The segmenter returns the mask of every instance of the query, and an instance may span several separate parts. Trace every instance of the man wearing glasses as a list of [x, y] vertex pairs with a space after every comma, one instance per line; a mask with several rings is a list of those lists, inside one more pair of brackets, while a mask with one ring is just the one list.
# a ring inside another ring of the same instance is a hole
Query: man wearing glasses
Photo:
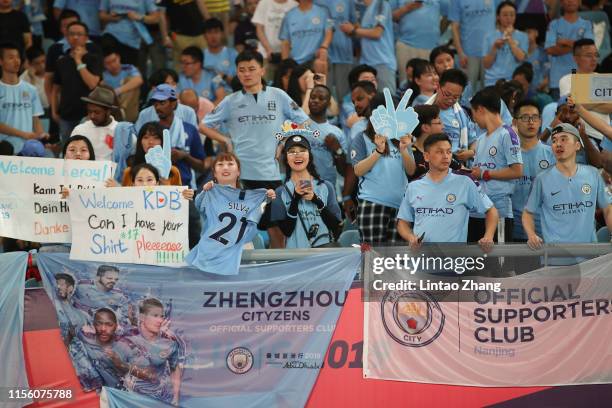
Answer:
[[193, 89], [201, 97], [207, 98], [217, 106], [225, 96], [225, 83], [220, 76], [209, 70], [203, 69], [204, 57], [202, 50], [194, 46], [190, 46], [183, 50], [180, 57], [181, 71], [177, 87], [179, 92], [188, 89]]
[[451, 141], [453, 157], [457, 160], [464, 163], [474, 157], [474, 151], [468, 148], [477, 137], [475, 126], [465, 111], [458, 102], [467, 83], [467, 77], [461, 70], [455, 69], [448, 69], [442, 73], [439, 84], [437, 93], [425, 103], [440, 107], [440, 118], [444, 126], [444, 131], [449, 137]]
[[[577, 67], [576, 73], [581, 74], [593, 74], [597, 67], [600, 55], [596, 46], [593, 40], [588, 38], [584, 38], [576, 41], [573, 47], [573, 58]], [[606, 123], [610, 120], [608, 116], [612, 111], [612, 104], [608, 103], [586, 104], [585, 108], [590, 112]], [[559, 82], [559, 87], [561, 98], [568, 96], [571, 92], [572, 74], [571, 73], [562, 77]], [[602, 141], [603, 135], [586, 123], [585, 129], [586, 133], [591, 138], [599, 145]]]
[[[523, 228], [521, 216], [527, 202], [532, 184], [538, 175], [555, 164], [556, 160], [550, 147], [539, 140], [538, 133], [541, 123], [540, 111], [536, 102], [529, 100], [525, 100], [518, 103], [515, 107], [513, 124], [520, 139], [521, 153], [523, 161], [523, 176], [516, 180], [515, 188], [511, 198], [514, 218], [513, 233], [513, 241], [518, 242], [526, 242], [528, 238]], [[541, 237], [540, 215], [539, 211], [533, 214], [536, 232]]]

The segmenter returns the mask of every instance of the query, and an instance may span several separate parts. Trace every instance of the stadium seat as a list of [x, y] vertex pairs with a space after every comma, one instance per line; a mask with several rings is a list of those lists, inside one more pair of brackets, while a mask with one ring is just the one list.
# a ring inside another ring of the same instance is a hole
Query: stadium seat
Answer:
[[607, 227], [605, 226], [600, 228], [597, 232], [597, 241], [601, 243], [609, 243], [611, 238], [610, 237], [610, 233]]
[[338, 241], [342, 247], [350, 247], [354, 244], [360, 245], [360, 238], [359, 231], [355, 229], [351, 229], [353, 230], [347, 230], [342, 232], [338, 240]]

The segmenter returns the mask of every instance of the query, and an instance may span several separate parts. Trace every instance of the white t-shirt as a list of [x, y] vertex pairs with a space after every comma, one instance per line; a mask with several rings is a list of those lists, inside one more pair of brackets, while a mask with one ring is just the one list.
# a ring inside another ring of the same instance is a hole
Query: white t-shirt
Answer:
[[113, 117], [109, 125], [100, 127], [94, 125], [92, 121], [89, 120], [76, 126], [70, 136], [79, 135], [87, 137], [92, 144], [95, 154], [96, 160], [105, 160], [112, 161], [113, 143], [115, 127], [116, 127], [118, 122]]
[[43, 108], [45, 109], [49, 108], [49, 104], [47, 98], [44, 88], [45, 81], [44, 77], [30, 76], [28, 70], [25, 70], [20, 77], [20, 79], [31, 84], [36, 88]]
[[[562, 77], [559, 81], [560, 98], [569, 95], [571, 92], [571, 74], [567, 74]], [[592, 127], [585, 121], [585, 130], [587, 134], [591, 137], [601, 141], [604, 136], [599, 132]], [[598, 118], [605, 123], [610, 123], [610, 115], [600, 113], [595, 111], [589, 110], [589, 112]]]
[[[274, 52], [281, 52], [281, 42], [279, 38], [280, 31], [283, 19], [287, 12], [298, 5], [297, 1], [290, 0], [280, 3], [274, 0], [260, 0], [256, 7], [255, 12], [251, 20], [253, 24], [261, 24], [264, 28], [264, 32], [273, 51]], [[264, 57], [268, 57], [261, 42], [258, 46], [258, 50]]]

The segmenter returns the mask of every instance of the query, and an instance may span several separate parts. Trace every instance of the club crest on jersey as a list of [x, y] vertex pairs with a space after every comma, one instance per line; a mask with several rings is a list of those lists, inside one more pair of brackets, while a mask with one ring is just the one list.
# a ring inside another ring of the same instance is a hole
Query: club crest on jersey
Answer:
[[315, 138], [319, 138], [320, 134], [319, 130], [312, 130], [307, 127], [300, 128], [298, 124], [290, 121], [286, 120], [281, 127], [281, 131], [276, 133], [275, 136], [278, 141], [280, 141], [286, 138], [297, 135], [298, 136], [311, 136]]
[[321, 20], [320, 21], [319, 17], [314, 16], [316, 17], [313, 17], [311, 21], [312, 21], [312, 24], [316, 25], [320, 24]]
[[591, 192], [591, 186], [588, 184], [584, 184], [581, 189], [582, 192], [586, 195], [590, 194]]
[[456, 201], [456, 195], [451, 193], [446, 196], [446, 198], [447, 202], [452, 203]]
[[544, 159], [539, 162], [539, 167], [542, 169], [547, 169], [550, 165], [550, 163], [546, 160]]
[[497, 152], [497, 150], [495, 146], [492, 146], [489, 150], [489, 155], [491, 156], [495, 156]]
[[272, 100], [267, 103], [267, 109], [270, 111], [276, 111], [276, 105], [275, 101]]
[[338, 13], [342, 13], [344, 10], [344, 8], [342, 4], [338, 4], [336, 7], [337, 14]]

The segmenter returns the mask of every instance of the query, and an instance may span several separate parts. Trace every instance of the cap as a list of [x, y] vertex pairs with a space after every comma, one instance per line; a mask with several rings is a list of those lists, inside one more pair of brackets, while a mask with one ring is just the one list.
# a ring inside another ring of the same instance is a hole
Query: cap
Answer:
[[167, 84], [159, 84], [154, 90], [150, 100], [165, 101], [170, 99], [177, 100], [176, 94], [176, 90], [171, 86]]
[[115, 99], [115, 95], [114, 91], [110, 89], [105, 87], [98, 86], [86, 97], [81, 97], [82, 101], [100, 106], [111, 109], [117, 109], [117, 106], [114, 105]]
[[305, 148], [310, 151], [311, 147], [309, 142], [305, 137], [298, 135], [293, 135], [295, 136], [290, 136], [286, 141], [284, 147], [284, 152], [288, 151], [291, 147], [298, 146]]
[[21, 150], [16, 156], [37, 157], [46, 157], [45, 149], [44, 145], [40, 141], [31, 139], [26, 141], [23, 146]]
[[294, 136], [310, 136], [316, 138], [320, 137], [320, 131], [316, 129], [312, 130], [307, 126], [301, 126], [289, 120], [285, 120], [282, 126], [280, 132], [276, 132], [275, 136], [278, 141], [286, 140]]
[[551, 138], [555, 135], [561, 133], [567, 133], [572, 135], [576, 137], [582, 147], [584, 148], [584, 144], [580, 135], [579, 131], [572, 125], [568, 123], [561, 123], [553, 128], [551, 131]]

